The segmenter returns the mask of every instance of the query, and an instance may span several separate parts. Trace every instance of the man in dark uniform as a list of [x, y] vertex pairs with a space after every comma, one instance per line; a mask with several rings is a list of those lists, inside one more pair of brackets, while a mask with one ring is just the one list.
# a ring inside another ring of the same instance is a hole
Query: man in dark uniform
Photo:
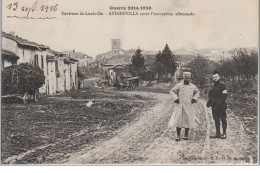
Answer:
[[[213, 80], [214, 84], [210, 91], [209, 92], [209, 99], [206, 105], [208, 107], [212, 107], [212, 111], [214, 122], [215, 120], [216, 134], [212, 136], [209, 137], [212, 138], [217, 138], [226, 139], [227, 135], [226, 136], [227, 123], [226, 119], [227, 115], [226, 112], [227, 106], [225, 101], [228, 96], [227, 88], [225, 84], [222, 82], [220, 82], [220, 78], [219, 74], [215, 69], [213, 72]], [[220, 129], [220, 120], [221, 120], [223, 131], [223, 132], [221, 136]]]

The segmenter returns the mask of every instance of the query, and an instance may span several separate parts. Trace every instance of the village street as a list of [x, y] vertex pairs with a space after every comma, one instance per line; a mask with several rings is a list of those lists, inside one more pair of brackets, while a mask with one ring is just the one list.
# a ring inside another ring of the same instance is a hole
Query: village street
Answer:
[[209, 163], [218, 164], [226, 164], [253, 163], [253, 158], [247, 152], [249, 145], [241, 122], [232, 114], [231, 110], [228, 110], [228, 137], [226, 140], [216, 139], [209, 139], [209, 135], [214, 133], [214, 124], [209, 110], [209, 114], [205, 114], [206, 109], [204, 100], [200, 99], [198, 103], [199, 110], [198, 113], [198, 118], [200, 122], [199, 128], [191, 130], [190, 134], [190, 138], [188, 141], [182, 140], [179, 142], [175, 142], [176, 130], [168, 128], [168, 122], [171, 114], [174, 108], [171, 98], [169, 94], [164, 94], [141, 92], [127, 92], [128, 95], [132, 95], [137, 94], [146, 97], [152, 97], [157, 99], [158, 103], [141, 113], [141, 116], [126, 126], [118, 130], [115, 136], [108, 140], [101, 140], [93, 145], [86, 148], [79, 152], [72, 155], [67, 159], [58, 163], [73, 164], [184, 164], [205, 164]]
[[[63, 95], [42, 98], [38, 103], [34, 104], [22, 105], [19, 103], [8, 104], [2, 106], [2, 140], [3, 144], [2, 163], [9, 164], [37, 164], [41, 163], [64, 164], [203, 164], [210, 163], [214, 164], [251, 163], [256, 162], [256, 153], [252, 153], [257, 144], [246, 136], [242, 122], [228, 108], [228, 137], [226, 140], [216, 139], [209, 139], [209, 135], [215, 133], [211, 111], [205, 107], [205, 100], [201, 99], [197, 102], [198, 109], [197, 114], [199, 122], [198, 128], [190, 130], [190, 140], [175, 142], [176, 133], [175, 128], [168, 128], [168, 122], [173, 111], [174, 107], [170, 94], [166, 94], [142, 91], [118, 91], [111, 89], [108, 91], [96, 90], [80, 90]], [[93, 106], [87, 104], [94, 96], [96, 97]]]

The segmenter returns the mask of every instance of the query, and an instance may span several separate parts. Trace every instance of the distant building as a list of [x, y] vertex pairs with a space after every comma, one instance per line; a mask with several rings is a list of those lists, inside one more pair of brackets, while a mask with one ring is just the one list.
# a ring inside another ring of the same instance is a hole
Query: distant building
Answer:
[[122, 84], [120, 85], [128, 86], [132, 85], [133, 86], [138, 86], [139, 81], [139, 77], [133, 77], [131, 73], [130, 74], [130, 70], [127, 66], [121, 65], [117, 65], [110, 68], [106, 71], [107, 76], [109, 85]]
[[124, 79], [132, 77], [132, 76], [129, 70], [126, 66], [122, 65], [116, 65], [116, 66], [109, 68], [107, 72], [108, 76], [108, 81], [110, 85], [112, 85], [116, 83], [123, 83], [123, 81]]
[[67, 91], [73, 89], [78, 89], [78, 74], [77, 69], [79, 60], [79, 53], [78, 53], [74, 51], [63, 51], [65, 52], [61, 52], [66, 55], [66, 57], [64, 61], [65, 65], [64, 70], [66, 82], [65, 89]]
[[78, 52], [77, 52], [74, 50], [70, 50], [68, 51], [64, 51], [63, 53], [67, 54], [71, 57], [78, 60], [77, 63], [79, 67], [84, 67], [88, 66], [93, 62], [93, 58], [92, 57], [82, 53]]
[[186, 65], [181, 64], [183, 63], [178, 63], [178, 65], [173, 77], [173, 82], [176, 83], [180, 82], [183, 78], [183, 72], [186, 71], [190, 71], [190, 67]]
[[111, 39], [112, 46], [112, 50], [120, 50], [121, 48], [121, 40], [119, 39]]
[[106, 65], [106, 59], [110, 58], [117, 55], [121, 55], [125, 54], [125, 52], [121, 47], [121, 40], [119, 39], [111, 39], [112, 50], [111, 50], [108, 52], [101, 54], [97, 55], [96, 58], [96, 64], [95, 62], [96, 68], [102, 68], [105, 63]]

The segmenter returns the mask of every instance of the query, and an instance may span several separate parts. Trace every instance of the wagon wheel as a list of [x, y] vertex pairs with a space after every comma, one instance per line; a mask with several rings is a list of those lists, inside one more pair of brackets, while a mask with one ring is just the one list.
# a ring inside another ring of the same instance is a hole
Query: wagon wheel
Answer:
[[26, 92], [23, 97], [22, 100], [23, 98], [23, 102], [25, 105], [28, 101], [28, 93]]
[[39, 90], [35, 90], [34, 99], [34, 100], [36, 103], [39, 99]]

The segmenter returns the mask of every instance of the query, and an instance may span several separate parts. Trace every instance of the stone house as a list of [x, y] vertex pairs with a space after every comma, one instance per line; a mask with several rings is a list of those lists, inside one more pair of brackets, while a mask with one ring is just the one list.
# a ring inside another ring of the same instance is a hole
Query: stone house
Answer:
[[108, 69], [107, 72], [108, 83], [111, 85], [113, 85], [119, 83], [126, 84], [127, 80], [125, 79], [133, 77], [130, 72], [128, 68], [126, 66], [122, 65], [117, 65], [113, 67]]
[[66, 51], [62, 52], [66, 54], [68, 55], [70, 55], [68, 56], [77, 60], [77, 63], [78, 67], [84, 67], [89, 66], [92, 62], [93, 60], [91, 59], [93, 58], [85, 54], [78, 52], [77, 52], [74, 50], [68, 50], [70, 51]]
[[70, 55], [63, 52], [57, 52], [52, 50], [52, 54], [53, 53], [55, 57], [55, 61], [50, 68], [51, 68], [55, 69], [53, 75], [54, 77], [55, 75], [56, 85], [56, 92], [60, 93], [71, 90], [72, 89], [78, 89], [78, 83], [77, 64], [78, 60], [74, 58], [70, 57]]
[[78, 79], [77, 74], [78, 76], [77, 71], [77, 61], [79, 60], [66, 56], [66, 58], [64, 60], [64, 91], [74, 90], [78, 89]]
[[[2, 68], [4, 68], [14, 64], [27, 63], [33, 64], [43, 69], [45, 77], [46, 78], [47, 78], [47, 73], [46, 68], [47, 70], [46, 54], [46, 50], [49, 49], [47, 46], [41, 45], [27, 40], [14, 35], [14, 33], [8, 33], [2, 32], [2, 53], [5, 55], [2, 57], [7, 57], [7, 53], [9, 53], [9, 58], [12, 54], [13, 57], [15, 54], [17, 60], [6, 60], [6, 58], [2, 58]], [[46, 79], [45, 78], [45, 84], [40, 88], [39, 89], [40, 93], [46, 93], [47, 89], [46, 83]]]
[[45, 93], [51, 95], [60, 92], [68, 91], [72, 89], [78, 89], [77, 64], [78, 60], [76, 58], [70, 57], [70, 54], [66, 54], [54, 51], [49, 48], [49, 47], [32, 42], [14, 35], [14, 33], [8, 33], [2, 32], [2, 69], [6, 67], [11, 66], [15, 64], [25, 63], [29, 63], [40, 67], [44, 71], [45, 79], [45, 84], [39, 89], [40, 93]]
[[14, 65], [18, 64], [17, 63], [17, 61], [19, 58], [17, 55], [10, 51], [3, 49], [2, 52], [2, 70], [7, 67]]
[[56, 94], [57, 90], [57, 81], [56, 77], [57, 79], [56, 64], [56, 57], [54, 52], [50, 50], [47, 50], [47, 55], [46, 60], [47, 64], [46, 67], [47, 67], [46, 71], [47, 75], [46, 76], [46, 93], [50, 95]]

